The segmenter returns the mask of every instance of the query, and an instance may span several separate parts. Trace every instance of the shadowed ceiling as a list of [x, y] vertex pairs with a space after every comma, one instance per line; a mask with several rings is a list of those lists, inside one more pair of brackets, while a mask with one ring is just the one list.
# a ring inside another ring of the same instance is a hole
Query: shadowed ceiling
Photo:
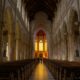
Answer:
[[34, 19], [35, 14], [40, 11], [41, 11], [45, 12], [48, 16], [48, 19], [51, 20], [52, 20], [53, 16], [54, 18], [54, 13], [56, 12], [58, 3], [61, 1], [59, 0], [22, 0], [25, 7], [25, 10], [27, 13], [30, 21]]

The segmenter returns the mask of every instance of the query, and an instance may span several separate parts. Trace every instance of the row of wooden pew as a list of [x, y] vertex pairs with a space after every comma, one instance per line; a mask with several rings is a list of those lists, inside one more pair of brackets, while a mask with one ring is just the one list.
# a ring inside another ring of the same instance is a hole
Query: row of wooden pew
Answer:
[[43, 59], [45, 60], [43, 60], [46, 65], [49, 69], [53, 76], [54, 76], [55, 80], [80, 80], [80, 62], [76, 62], [72, 61], [71, 62], [67, 61], [53, 60]]
[[38, 62], [38, 59], [33, 59], [29, 60], [24, 60], [18, 61], [8, 62], [0, 63], [0, 80], [29, 80], [29, 78], [31, 75], [31, 74]]

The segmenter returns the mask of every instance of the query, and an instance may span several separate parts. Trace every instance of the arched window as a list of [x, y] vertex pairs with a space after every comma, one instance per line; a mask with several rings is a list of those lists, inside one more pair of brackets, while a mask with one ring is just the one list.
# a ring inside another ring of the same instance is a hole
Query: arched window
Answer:
[[47, 42], [46, 35], [44, 31], [40, 30], [36, 35], [35, 44], [35, 55], [38, 57], [42, 56], [43, 57], [47, 58], [48, 56], [47, 46]]
[[39, 42], [39, 51], [43, 51], [43, 41], [41, 39]]

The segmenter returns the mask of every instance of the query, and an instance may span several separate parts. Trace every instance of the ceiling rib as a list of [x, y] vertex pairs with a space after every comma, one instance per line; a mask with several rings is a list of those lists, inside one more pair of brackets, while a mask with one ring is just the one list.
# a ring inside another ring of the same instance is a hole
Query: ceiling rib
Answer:
[[52, 20], [54, 16], [54, 12], [55, 13], [57, 9], [57, 4], [61, 1], [59, 0], [22, 0], [25, 6], [25, 10], [26, 10], [28, 14], [28, 18], [29, 16], [30, 20], [33, 20], [33, 18], [37, 12], [41, 11], [45, 12], [48, 16], [50, 20]]

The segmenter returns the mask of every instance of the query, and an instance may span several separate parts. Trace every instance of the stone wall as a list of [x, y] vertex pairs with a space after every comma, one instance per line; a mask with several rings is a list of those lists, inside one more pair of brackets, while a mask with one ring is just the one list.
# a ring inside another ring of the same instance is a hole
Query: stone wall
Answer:
[[0, 52], [0, 59], [3, 61], [8, 61], [6, 60], [10, 61], [19, 60], [26, 59], [30, 58], [29, 53], [29, 32], [27, 28], [28, 26], [28, 24], [25, 24], [25, 20], [24, 22], [21, 15], [21, 12], [19, 12], [17, 6], [16, 7], [17, 1], [15, 0], [13, 3], [13, 0], [12, 1], [6, 0], [0, 0], [0, 47], [1, 45]]
[[[79, 28], [79, 26], [75, 25], [76, 21], [77, 23], [79, 19], [78, 13], [79, 13], [78, 7], [78, 3], [76, 2], [79, 0], [64, 0], [66, 1], [62, 0], [61, 2], [57, 7], [58, 9], [56, 13], [55, 18], [53, 22], [53, 41], [54, 45], [53, 50], [53, 58], [57, 59], [66, 60], [71, 60], [69, 61], [75, 60], [75, 56], [76, 52], [75, 54], [77, 48], [77, 44], [79, 43], [75, 43], [78, 41], [74, 38], [75, 34], [74, 33], [76, 29], [73, 28], [78, 27], [77, 31]], [[75, 17], [76, 14], [76, 19]]]

